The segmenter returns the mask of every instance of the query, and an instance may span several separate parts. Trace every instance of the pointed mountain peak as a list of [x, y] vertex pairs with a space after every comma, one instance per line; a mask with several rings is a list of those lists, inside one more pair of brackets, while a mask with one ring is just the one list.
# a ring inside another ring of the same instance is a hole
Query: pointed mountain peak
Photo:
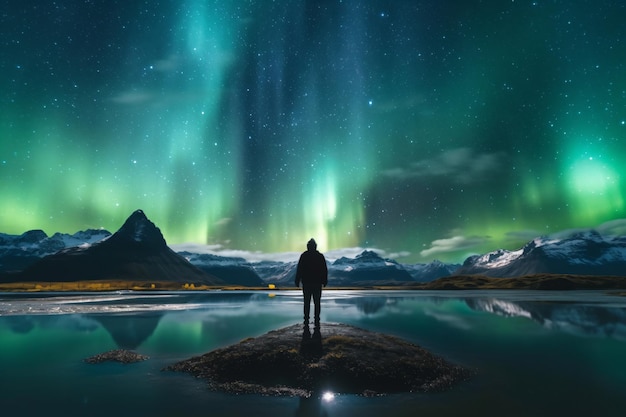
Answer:
[[363, 259], [361, 260], [370, 259], [382, 259], [376, 252], [369, 250], [364, 250], [364, 251], [355, 257], [358, 259]]
[[159, 228], [146, 217], [145, 213], [141, 210], [137, 210], [131, 214], [122, 226], [114, 235], [118, 239], [126, 241], [132, 241], [153, 246], [167, 246]]
[[136, 218], [144, 220], [148, 220], [143, 210], [139, 209], [135, 211], [129, 217], [129, 219]]

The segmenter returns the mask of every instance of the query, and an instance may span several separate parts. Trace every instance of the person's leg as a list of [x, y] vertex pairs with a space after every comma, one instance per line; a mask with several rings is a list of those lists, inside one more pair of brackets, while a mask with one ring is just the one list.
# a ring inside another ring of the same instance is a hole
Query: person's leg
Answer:
[[322, 290], [321, 287], [313, 290], [312, 293], [314, 304], [314, 313], [315, 327], [320, 327], [320, 323], [321, 303], [321, 294]]
[[309, 289], [303, 289], [304, 299], [304, 324], [307, 325], [309, 324], [310, 312], [310, 305], [312, 293]]

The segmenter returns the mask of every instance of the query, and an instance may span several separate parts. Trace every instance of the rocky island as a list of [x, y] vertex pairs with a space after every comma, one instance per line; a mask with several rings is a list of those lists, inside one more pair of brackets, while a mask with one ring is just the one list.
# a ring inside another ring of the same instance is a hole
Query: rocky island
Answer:
[[320, 330], [316, 330], [313, 334], [299, 325], [294, 325], [270, 332], [256, 338], [246, 339], [236, 344], [179, 362], [165, 369], [171, 371], [186, 372], [207, 381], [210, 389], [239, 394], [283, 395], [309, 397], [315, 392], [330, 391], [337, 393], [369, 395], [404, 392], [443, 391], [468, 378], [471, 372], [439, 357], [416, 345], [393, 336], [374, 332], [343, 324], [323, 323]]
[[133, 351], [122, 349], [117, 349], [109, 351], [103, 353], [92, 356], [84, 360], [86, 363], [95, 364], [106, 362], [118, 362], [124, 364], [128, 364], [132, 363], [139, 362], [149, 359], [148, 356], [139, 354]]

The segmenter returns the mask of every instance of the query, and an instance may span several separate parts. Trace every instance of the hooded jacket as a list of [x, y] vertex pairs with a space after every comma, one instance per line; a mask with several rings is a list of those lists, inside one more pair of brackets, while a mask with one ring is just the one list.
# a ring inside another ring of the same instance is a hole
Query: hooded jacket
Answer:
[[317, 287], [326, 286], [328, 281], [328, 272], [325, 257], [320, 252], [315, 249], [309, 249], [301, 254], [297, 268], [295, 282], [297, 287], [301, 282], [304, 287]]

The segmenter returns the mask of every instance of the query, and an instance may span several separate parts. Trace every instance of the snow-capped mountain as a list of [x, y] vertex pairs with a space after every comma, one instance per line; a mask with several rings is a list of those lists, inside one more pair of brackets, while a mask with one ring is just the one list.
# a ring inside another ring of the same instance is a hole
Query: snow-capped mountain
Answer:
[[467, 258], [463, 265], [453, 273], [456, 275], [479, 274], [495, 277], [514, 277], [541, 273], [560, 274], [593, 275], [610, 275], [623, 276], [626, 272], [626, 236], [602, 236], [594, 230], [582, 233], [577, 233], [568, 238], [560, 239], [545, 237], [536, 238], [517, 251], [500, 250]]
[[256, 272], [263, 281], [269, 284], [274, 284], [284, 286], [294, 286], [294, 283], [297, 265], [297, 261], [290, 262], [268, 261], [261, 261], [263, 262], [251, 263], [250, 265]]
[[196, 254], [184, 251], [177, 253], [189, 261], [193, 265], [206, 272], [221, 279], [228, 284], [234, 285], [251, 286], [264, 286], [265, 283], [248, 263], [245, 259], [236, 257], [223, 257], [211, 254]]
[[[414, 282], [403, 266], [392, 260], [384, 259], [374, 252], [366, 250], [354, 258], [342, 257], [331, 263], [327, 261], [328, 273], [328, 286], [353, 286], [383, 284], [398, 284]], [[266, 283], [271, 283], [283, 286], [293, 286], [297, 267], [297, 261], [287, 262], [264, 261], [257, 263], [251, 263], [250, 265]]]
[[58, 232], [49, 238], [52, 241], [61, 241], [66, 248], [78, 246], [84, 246], [93, 244], [111, 236], [111, 232], [103, 229], [88, 229], [88, 230], [76, 232], [77, 233], [71, 235], [67, 234], [59, 233]]
[[[353, 286], [382, 284], [399, 285], [412, 283], [418, 281], [423, 282], [450, 275], [450, 272], [458, 268], [457, 264], [447, 264], [437, 261], [427, 264], [402, 265], [393, 260], [383, 258], [374, 252], [366, 250], [354, 258], [343, 257], [331, 262], [327, 262], [329, 278], [329, 286]], [[216, 272], [218, 268], [251, 268], [265, 284], [275, 284], [281, 286], [293, 286], [297, 267], [297, 261], [288, 262], [268, 261], [250, 263], [241, 258], [222, 257], [214, 255], [202, 255], [185, 252], [178, 252], [188, 259], [191, 263], [204, 270], [225, 279], [220, 273]]]
[[84, 231], [80, 231], [74, 234], [56, 233], [50, 237], [43, 230], [34, 230], [28, 231], [20, 235], [12, 235], [0, 233], [0, 271], [4, 271], [21, 270], [43, 257], [67, 248], [79, 246], [88, 246], [110, 236], [110, 232], [106, 230], [89, 229]]
[[352, 285], [370, 283], [392, 283], [413, 282], [413, 279], [403, 266], [393, 260], [385, 259], [381, 257], [373, 251], [365, 250], [354, 258], [349, 258], [343, 257], [338, 259], [329, 266], [329, 284], [338, 285]]
[[428, 282], [443, 277], [449, 276], [461, 266], [460, 264], [447, 264], [437, 260], [435, 260], [427, 264], [403, 264], [403, 266], [415, 281], [420, 282]]
[[214, 284], [224, 284], [221, 280], [191, 265], [186, 259], [172, 251], [167, 245], [160, 231], [145, 215], [142, 210], [136, 210], [116, 233], [95, 243], [63, 249], [51, 255], [46, 256], [24, 269], [19, 275], [14, 277], [14, 281], [75, 281], [111, 279], [120, 280], [169, 281]]

